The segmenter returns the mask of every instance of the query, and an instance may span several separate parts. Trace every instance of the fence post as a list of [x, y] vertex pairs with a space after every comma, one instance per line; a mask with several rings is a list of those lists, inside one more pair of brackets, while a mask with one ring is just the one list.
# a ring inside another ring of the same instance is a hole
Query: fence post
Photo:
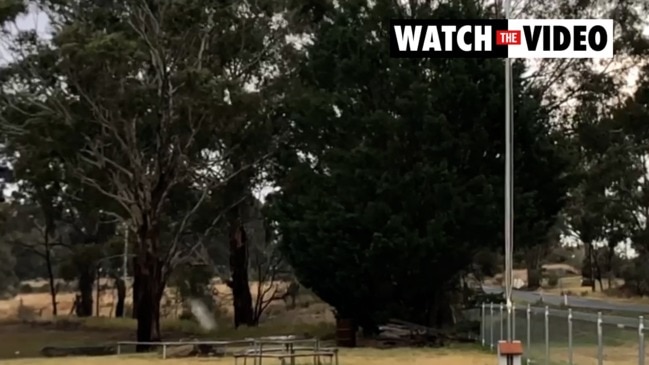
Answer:
[[597, 334], [598, 348], [597, 353], [598, 361], [598, 365], [603, 365], [603, 337], [602, 320], [602, 316], [601, 312], [598, 312], [597, 319]]
[[485, 309], [485, 305], [484, 301], [481, 305], [481, 314], [480, 318], [481, 324], [480, 334], [481, 338], [481, 343], [483, 347], [485, 346], [486, 338], [486, 326]]
[[512, 340], [515, 340], [516, 338], [516, 308], [515, 304], [512, 303], [512, 329], [511, 327], [512, 333]]
[[568, 337], [569, 365], [573, 365], [573, 325], [572, 320], [573, 316], [571, 307], [568, 310]]
[[492, 350], [493, 352], [494, 344], [494, 331], [493, 312], [493, 302], [491, 302], [490, 305], [490, 322], [489, 320], [490, 326], [490, 350]]
[[645, 351], [644, 344], [645, 346], [644, 339], [644, 318], [643, 316], [639, 316], [638, 338], [639, 344], [639, 356], [638, 365], [645, 365]]
[[544, 314], [545, 320], [544, 319], [545, 325], [545, 363], [546, 365], [550, 365], [550, 353], [549, 332], [549, 307], [545, 305], [545, 310]]
[[503, 340], [504, 320], [503, 311], [504, 307], [502, 303], [500, 303], [500, 335], [499, 340]]
[[[529, 354], [531, 351], [531, 305], [527, 303], [526, 318], [526, 334], [527, 338], [526, 339], [527, 341], [526, 346]], [[528, 358], [528, 363], [529, 361], [529, 356]]]

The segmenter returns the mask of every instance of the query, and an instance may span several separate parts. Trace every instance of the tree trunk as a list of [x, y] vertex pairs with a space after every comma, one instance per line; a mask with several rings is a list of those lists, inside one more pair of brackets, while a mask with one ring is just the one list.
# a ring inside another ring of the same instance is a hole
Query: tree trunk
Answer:
[[252, 298], [249, 286], [248, 271], [248, 242], [245, 230], [240, 220], [237, 207], [232, 210], [237, 211], [236, 217], [230, 220], [230, 269], [232, 274], [230, 285], [233, 296], [234, 322], [235, 329], [244, 324], [254, 326], [252, 303]]
[[595, 265], [596, 269], [597, 276], [597, 280], [599, 283], [601, 292], [604, 292], [603, 284], [602, 279], [602, 271], [598, 260], [596, 259], [597, 260]]
[[594, 250], [590, 242], [585, 242], [584, 245], [585, 252], [584, 263], [582, 270], [582, 279], [586, 279], [590, 285], [592, 291], [595, 292], [596, 288], [594, 262], [593, 257], [594, 259]]
[[598, 254], [596, 250], [592, 245], [592, 243], [589, 244], [590, 250], [589, 256], [590, 260], [590, 272], [592, 283], [591, 289], [594, 293], [596, 290], [596, 284], [598, 280], [600, 283], [600, 289], [603, 289], [601, 282], [601, 274], [599, 265]]
[[52, 312], [53, 316], [57, 316], [58, 313], [57, 308], [57, 299], [56, 297], [57, 293], [57, 289], [55, 284], [55, 280], [53, 272], [51, 254], [49, 240], [49, 236], [50, 230], [49, 223], [45, 229], [44, 235], [45, 257], [46, 264], [48, 275], [50, 291], [52, 308]]
[[124, 311], [126, 292], [126, 286], [124, 280], [119, 277], [115, 279], [115, 283], [117, 291], [117, 301], [115, 311], [115, 317], [119, 318], [124, 317]]
[[84, 267], [79, 267], [78, 288], [80, 295], [80, 299], [76, 309], [76, 313], [78, 317], [88, 317], [92, 316], [93, 310], [93, 296], [94, 272], [93, 268], [88, 265]]
[[528, 289], [538, 289], [541, 285], [540, 255], [539, 247], [531, 247], [527, 250], [525, 259], [527, 274], [527, 285]]
[[610, 290], [613, 286], [614, 277], [613, 266], [613, 261], [615, 253], [614, 249], [617, 244], [613, 246], [608, 248], [607, 255], [607, 275], [608, 287]]
[[[133, 276], [132, 299], [132, 311], [131, 316], [133, 319], [137, 319], [138, 297], [139, 289], [140, 287], [139, 283], [140, 281], [139, 276], [134, 274]], [[133, 257], [133, 267], [135, 271], [138, 266], [138, 262], [137, 257]]]
[[[138, 258], [138, 265], [134, 267], [134, 279], [138, 284], [138, 289], [135, 295], [137, 305], [134, 311], [137, 321], [137, 342], [158, 342], [161, 340], [160, 323], [160, 303], [164, 286], [164, 281], [162, 275], [162, 262], [152, 253], [146, 250], [145, 253]], [[152, 346], [144, 345], [139, 345], [135, 347], [137, 352], [144, 352], [149, 350]]]

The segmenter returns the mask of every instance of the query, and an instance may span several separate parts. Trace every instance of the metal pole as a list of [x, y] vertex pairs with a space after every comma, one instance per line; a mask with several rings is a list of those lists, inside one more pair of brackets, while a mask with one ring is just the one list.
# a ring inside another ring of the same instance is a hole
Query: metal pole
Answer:
[[527, 342], [526, 344], [527, 350], [530, 351], [531, 347], [531, 308], [530, 304], [527, 305], [526, 318], [526, 322], [527, 320], [526, 327]]
[[[505, 105], [505, 137], [506, 139], [505, 144], [506, 148], [505, 153], [505, 236], [505, 273], [507, 312], [507, 340], [512, 341], [512, 313], [511, 308], [512, 304], [513, 264], [512, 266], [513, 258], [513, 114], [512, 91], [512, 66], [511, 61], [508, 57], [505, 64], [505, 79], [506, 87], [505, 92], [506, 96]], [[505, 0], [505, 15], [508, 20], [511, 16], [511, 0]]]
[[573, 336], [572, 309], [568, 308], [568, 339], [569, 361], [569, 365], [573, 365]]
[[504, 331], [503, 327], [504, 323], [503, 309], [503, 305], [501, 302], [500, 307], [500, 313], [499, 317], [500, 327], [500, 335], [499, 340], [503, 340], [504, 338]]
[[515, 304], [512, 304], [512, 338], [516, 338], [516, 309]]
[[597, 339], [598, 343], [597, 356], [597, 360], [598, 365], [603, 365], [603, 339], [602, 316], [601, 312], [598, 312], [597, 317]]
[[490, 326], [490, 350], [493, 350], [494, 346], [494, 330], [493, 311], [493, 303], [494, 302], [490, 303], [490, 322], [489, 320]]
[[640, 315], [639, 320], [638, 334], [639, 348], [639, 357], [638, 364], [641, 365], [645, 365], [645, 356], [644, 329], [644, 317]]
[[481, 306], [481, 343], [484, 348], [486, 341], [486, 316], [485, 303], [482, 303]]
[[545, 319], [545, 364], [548, 365], [550, 364], [550, 356], [549, 325], [549, 307], [545, 305], [545, 311], [544, 315]]

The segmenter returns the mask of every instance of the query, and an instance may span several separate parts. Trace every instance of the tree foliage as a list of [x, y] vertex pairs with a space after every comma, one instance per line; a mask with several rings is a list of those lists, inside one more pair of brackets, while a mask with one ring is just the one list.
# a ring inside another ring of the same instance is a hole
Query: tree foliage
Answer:
[[[422, 323], [443, 324], [451, 316], [444, 310], [459, 273], [469, 266], [475, 253], [486, 247], [499, 248], [503, 239], [504, 105], [504, 64], [500, 60], [450, 59], [412, 60], [389, 59], [385, 20], [405, 14], [404, 7], [389, 1], [377, 1], [375, 5], [358, 1], [345, 1], [329, 9], [306, 50], [287, 110], [294, 124], [292, 146], [278, 161], [277, 176], [281, 190], [271, 198], [271, 214], [277, 219], [283, 251], [303, 284], [336, 308], [338, 316], [353, 319], [370, 332], [378, 321], [392, 315]], [[524, 68], [518, 64], [515, 69], [516, 171], [516, 241], [522, 245], [532, 245], [545, 235], [561, 210], [568, 184], [562, 140], [551, 132], [550, 123], [538, 92], [521, 78]], [[470, 0], [431, 8], [420, 6], [412, 16], [419, 18], [477, 18], [489, 15]]]
[[[0, 70], [0, 79], [11, 86], [0, 93], [3, 130], [17, 149], [55, 157], [54, 161], [40, 160], [42, 164], [63, 170], [67, 183], [92, 189], [107, 199], [107, 204], [95, 207], [115, 214], [128, 223], [135, 237], [138, 326], [138, 338], [143, 341], [159, 338], [159, 302], [166, 282], [174, 267], [185, 262], [195, 245], [185, 231], [200, 206], [233, 178], [253, 170], [273, 145], [273, 127], [266, 118], [273, 108], [273, 86], [281, 63], [276, 61], [283, 49], [285, 30], [272, 18], [283, 4], [270, 1], [247, 6], [241, 3], [198, 1], [174, 1], [64, 2], [43, 0], [38, 5], [49, 12], [53, 30], [52, 39], [47, 43], [30, 31], [20, 32], [11, 50], [17, 58]], [[175, 210], [180, 204], [171, 196], [180, 187], [199, 190], [199, 197], [181, 212]], [[180, 217], [165, 225], [165, 216]], [[228, 198], [236, 202], [239, 198], [228, 193]], [[263, 137], [263, 147], [256, 142]]]

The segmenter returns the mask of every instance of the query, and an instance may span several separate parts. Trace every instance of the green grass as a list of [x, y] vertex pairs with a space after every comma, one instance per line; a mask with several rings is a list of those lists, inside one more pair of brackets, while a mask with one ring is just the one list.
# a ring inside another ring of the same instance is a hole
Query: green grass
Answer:
[[[136, 321], [132, 319], [103, 318], [91, 317], [86, 319], [72, 318], [62, 318], [51, 321], [36, 322], [32, 324], [24, 324], [17, 322], [5, 322], [0, 325], [0, 359], [32, 357], [40, 356], [41, 349], [46, 346], [74, 346], [112, 344], [118, 341], [134, 340]], [[230, 323], [222, 322], [214, 332], [207, 332], [201, 329], [195, 322], [184, 320], [166, 320], [161, 323], [163, 338], [170, 340], [174, 340], [182, 338], [200, 338], [216, 340], [223, 339], [239, 339], [274, 335], [305, 334], [322, 338], [331, 337], [334, 332], [332, 325], [328, 324], [289, 324], [271, 320], [257, 327], [242, 327], [235, 330]]]

